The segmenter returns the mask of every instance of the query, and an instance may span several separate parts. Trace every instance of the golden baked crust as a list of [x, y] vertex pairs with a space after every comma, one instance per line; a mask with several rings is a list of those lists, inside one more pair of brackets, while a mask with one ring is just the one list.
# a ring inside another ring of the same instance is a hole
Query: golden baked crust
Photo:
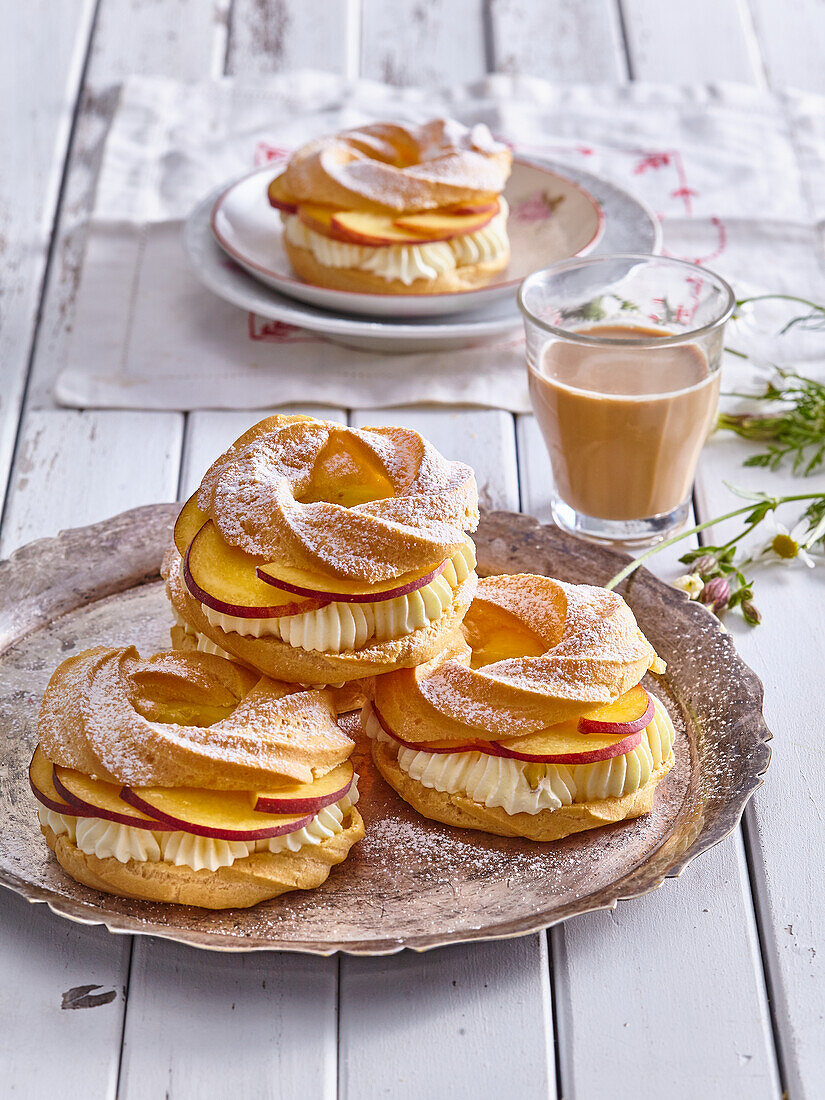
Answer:
[[483, 201], [502, 192], [512, 166], [512, 150], [494, 137], [483, 123], [468, 128], [454, 120], [441, 118], [418, 125], [388, 122], [377, 122], [313, 139], [293, 153], [283, 174], [286, 193], [300, 202], [312, 202], [356, 210], [420, 211], [453, 204]]
[[482, 288], [499, 272], [506, 268], [510, 258], [509, 250], [495, 260], [459, 266], [432, 279], [420, 278], [407, 285], [399, 279], [388, 280], [372, 272], [351, 268], [335, 268], [321, 264], [310, 250], [296, 246], [284, 235], [283, 244], [294, 271], [305, 282], [341, 291], [389, 295], [425, 295], [462, 292]]
[[255, 853], [217, 871], [195, 870], [167, 862], [131, 861], [122, 863], [113, 857], [100, 858], [83, 852], [65, 836], [58, 837], [47, 825], [40, 829], [63, 869], [75, 880], [94, 889], [119, 896], [166, 903], [171, 902], [211, 909], [246, 908], [292, 890], [309, 890], [320, 886], [327, 878], [332, 867], [346, 859], [352, 846], [364, 836], [364, 823], [355, 807], [349, 810], [349, 821], [343, 831], [315, 846], [306, 846], [297, 852]]
[[574, 833], [641, 816], [653, 808], [656, 787], [675, 764], [675, 759], [672, 751], [663, 765], [654, 771], [646, 785], [638, 790], [621, 797], [572, 804], [555, 810], [543, 810], [536, 814], [519, 813], [510, 815], [502, 808], [485, 806], [470, 799], [464, 794], [440, 792], [424, 786], [401, 769], [392, 747], [382, 742], [372, 742], [372, 757], [380, 773], [401, 798], [425, 817], [453, 826], [469, 828], [504, 836], [515, 836], [540, 841], [554, 841]]
[[243, 663], [273, 678], [291, 683], [339, 683], [373, 677], [396, 669], [410, 667], [427, 661], [440, 652], [457, 630], [473, 598], [477, 580], [473, 572], [455, 590], [452, 606], [430, 625], [403, 637], [341, 654], [324, 653], [296, 648], [275, 637], [254, 638], [226, 632], [209, 622], [198, 603], [184, 588], [177, 565], [180, 556], [170, 551], [164, 563], [164, 574], [167, 580], [167, 594], [174, 609], [196, 632], [204, 635]]
[[[531, 733], [580, 716], [613, 701], [639, 683], [649, 668], [660, 672], [665, 667], [639, 629], [632, 612], [620, 595], [593, 586], [568, 584], [541, 575], [513, 574], [482, 578], [461, 628], [463, 637], [429, 662], [401, 670], [375, 681], [374, 702], [383, 719], [406, 740], [416, 743], [435, 740], [493, 740]], [[510, 648], [500, 649], [502, 639], [513, 641]], [[487, 651], [487, 661], [470, 662]]]
[[[336, 714], [340, 715], [349, 713], [361, 709], [367, 697], [359, 681], [354, 681], [338, 686], [328, 686], [323, 689], [331, 697]], [[170, 629], [170, 633], [173, 649], [185, 652], [196, 652], [198, 644], [196, 635], [190, 633], [182, 626], [174, 623]], [[233, 656], [233, 660], [237, 660], [241, 664], [250, 669], [255, 667]]]

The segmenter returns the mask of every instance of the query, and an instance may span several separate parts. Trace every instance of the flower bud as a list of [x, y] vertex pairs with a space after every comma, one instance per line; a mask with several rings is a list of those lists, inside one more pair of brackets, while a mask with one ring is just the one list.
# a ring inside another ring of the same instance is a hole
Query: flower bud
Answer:
[[714, 613], [718, 614], [726, 608], [730, 597], [730, 585], [725, 577], [719, 576], [712, 578], [706, 582], [699, 596], [699, 600], [710, 608]]
[[678, 589], [687, 593], [691, 600], [697, 599], [702, 591], [704, 586], [704, 582], [702, 578], [697, 572], [680, 576], [673, 581], [673, 586]]
[[695, 572], [703, 575], [712, 572], [717, 566], [718, 562], [716, 557], [711, 554], [704, 554], [693, 562], [693, 567]]
[[754, 604], [748, 600], [744, 600], [741, 606], [743, 615], [746, 622], [750, 625], [758, 625], [762, 618], [761, 614]]

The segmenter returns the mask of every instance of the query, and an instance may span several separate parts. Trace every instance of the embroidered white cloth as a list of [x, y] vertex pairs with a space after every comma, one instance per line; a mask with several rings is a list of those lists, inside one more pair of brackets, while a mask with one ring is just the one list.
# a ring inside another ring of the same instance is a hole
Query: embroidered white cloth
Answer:
[[760, 288], [824, 299], [822, 220], [825, 216], [825, 98], [792, 93], [776, 95], [741, 86], [674, 87], [633, 84], [622, 87], [566, 85], [496, 75], [476, 84], [438, 91], [396, 88], [365, 81], [349, 83], [334, 75], [305, 72], [278, 76], [252, 87], [231, 79], [194, 85], [156, 78], [132, 78], [125, 84], [106, 144], [68, 354], [56, 381], [56, 401], [69, 406], [163, 409], [258, 408], [313, 402], [363, 409], [424, 402], [474, 404], [520, 411], [529, 410], [522, 341], [511, 337], [496, 344], [447, 352], [390, 355], [348, 349], [286, 326], [268, 323], [214, 297], [188, 268], [181, 241], [181, 223], [195, 203], [218, 184], [313, 135], [380, 118], [423, 119], [442, 112], [468, 122], [484, 121], [526, 153], [543, 154], [601, 175], [638, 194], [662, 217], [666, 252], [707, 264], [732, 280], [738, 293]]

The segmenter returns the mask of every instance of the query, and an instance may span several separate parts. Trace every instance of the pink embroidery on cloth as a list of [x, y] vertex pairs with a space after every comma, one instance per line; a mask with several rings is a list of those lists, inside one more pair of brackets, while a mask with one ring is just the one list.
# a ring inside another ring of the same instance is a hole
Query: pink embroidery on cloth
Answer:
[[273, 145], [264, 140], [259, 140], [255, 148], [253, 161], [256, 167], [262, 166], [271, 162], [284, 159], [289, 156], [291, 150], [286, 147]]
[[288, 343], [315, 342], [316, 338], [300, 328], [277, 320], [266, 320], [251, 312], [248, 315], [248, 333], [249, 339], [259, 342]]

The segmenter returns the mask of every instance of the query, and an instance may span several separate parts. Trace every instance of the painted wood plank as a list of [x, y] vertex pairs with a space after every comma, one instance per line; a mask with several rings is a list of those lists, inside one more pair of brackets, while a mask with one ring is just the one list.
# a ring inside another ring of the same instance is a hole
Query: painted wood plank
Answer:
[[360, 5], [354, 0], [338, 0], [334, 3], [322, 0], [233, 0], [226, 70], [231, 74], [260, 75], [303, 68], [311, 68], [353, 76], [357, 75]]
[[[166, 1094], [178, 1100], [219, 1100], [233, 1094], [260, 1095], [285, 1100], [301, 1095], [330, 1099], [336, 1097], [338, 960], [279, 954], [222, 956], [143, 938], [135, 942], [124, 1037], [121, 1095], [129, 1100], [148, 1100]], [[239, 435], [266, 414], [259, 412], [203, 412], [188, 415], [180, 483], [181, 498], [192, 495], [206, 469]], [[318, 417], [344, 420], [343, 411], [314, 406], [301, 410]], [[238, 1036], [243, 1036], [243, 1057], [227, 1057], [227, 1044], [238, 1050]], [[198, 1003], [197, 1029], [192, 1027], [191, 1005]]]
[[0, 16], [0, 98], [5, 106], [0, 115], [0, 144], [4, 152], [4, 170], [0, 178], [0, 253], [2, 257], [0, 337], [0, 488], [5, 488], [17, 433], [18, 421], [29, 366], [35, 322], [60, 189], [62, 171], [95, 8], [94, 0], [55, 5], [48, 0], [34, 0], [28, 4], [4, 4]]
[[[398, 1099], [441, 1095], [447, 1081], [452, 1099], [505, 1095], [513, 1086], [513, 1066], [518, 1066], [518, 1092], [526, 1097], [555, 1095], [548, 959], [544, 935], [534, 935], [515, 940], [446, 949], [422, 956], [408, 953], [377, 960], [344, 957], [341, 961], [339, 1048], [341, 1098], [363, 1100], [390, 1095]], [[518, 509], [518, 490], [514, 424], [510, 414], [494, 411], [404, 408], [352, 413], [354, 425], [402, 423], [421, 432], [448, 457], [466, 461], [474, 467], [485, 507]]]
[[[552, 939], [561, 1085], [565, 1095], [637, 1097], [640, 1066], [649, 1094], [684, 1100], [700, 1095], [735, 1097], [776, 1097], [780, 1091], [771, 1034], [768, 1007], [741, 835], [712, 849], [675, 881], [670, 881], [652, 895], [625, 903], [612, 912], [590, 914], [553, 929]], [[548, 520], [552, 480], [548, 456], [533, 416], [519, 417], [520, 480], [524, 511]], [[650, 567], [668, 579], [685, 570], [676, 560], [683, 549], [675, 547], [650, 560]], [[609, 1057], [592, 1058], [593, 1035], [599, 1035], [599, 1049]]]
[[761, 85], [765, 83], [760, 54], [746, 0], [692, 0], [688, 5], [679, 0], [620, 0], [632, 79], [684, 83], [727, 80]]
[[555, 1096], [546, 936], [532, 935], [520, 939], [445, 948], [421, 955], [410, 952], [378, 959], [341, 958], [339, 1097], [343, 1100], [372, 1100], [379, 1097], [407, 1100], [448, 1097], [452, 1100], [488, 1100], [511, 1095], [531, 1099]]
[[612, 0], [557, 0], [552, 4], [538, 4], [528, 0], [490, 0], [490, 24], [492, 44], [492, 69], [496, 71], [534, 76], [553, 81], [624, 81], [628, 74], [617, 4]]
[[87, 412], [35, 410], [26, 417], [15, 463], [0, 547], [3, 557], [25, 542], [54, 534], [63, 529], [96, 522], [131, 507], [158, 501], [175, 499], [183, 418], [180, 414], [113, 411]]
[[[773, 1008], [789, 1096], [813, 1099], [825, 1095], [825, 1049], [821, 1040], [825, 1023], [825, 888], [820, 875], [810, 873], [806, 854], [825, 851], [825, 819], [818, 809], [825, 795], [825, 761], [821, 749], [821, 706], [817, 687], [825, 659], [822, 617], [825, 606], [825, 568], [812, 570], [776, 565], [756, 571], [755, 602], [764, 616], [762, 625], [750, 629], [732, 615], [727, 622], [740, 653], [762, 679], [765, 686], [765, 717], [774, 734], [772, 762], [764, 783], [747, 808], [745, 820], [759, 920], [771, 988]], [[782, 470], [772, 473], [742, 466], [742, 460], [757, 449], [736, 437], [714, 437], [703, 456], [702, 493], [696, 498], [699, 513], [705, 520], [737, 506], [723, 479], [746, 489], [782, 493], [825, 492], [825, 473], [799, 479]], [[708, 543], [731, 537], [736, 528], [731, 524], [709, 530]], [[796, 514], [791, 505], [778, 518], [791, 527]]]
[[[104, 929], [72, 924], [50, 913], [45, 906], [32, 906], [4, 890], [0, 894], [0, 975], [0, 1016], [3, 1032], [3, 1055], [0, 1059], [0, 1093], [5, 1096], [61, 1095], [69, 1100], [86, 1096], [115, 1097], [131, 938], [112, 935]], [[45, 411], [28, 415], [18, 449], [1, 541], [3, 556], [21, 544], [68, 527], [94, 522], [131, 506], [175, 497], [182, 419], [178, 414], [153, 415], [116, 412], [85, 413]]]
[[230, 1096], [266, 1097], [270, 1100], [293, 1100], [301, 1096], [321, 1100], [336, 1100], [336, 1028], [337, 960], [289, 954], [209, 954], [171, 943], [136, 941], [124, 1035], [120, 1098], [124, 1100], [153, 1100], [164, 1095], [179, 1100], [223, 1100]]
[[797, 0], [792, 4], [785, 4], [778, 0], [750, 0], [756, 34], [770, 85], [775, 88], [788, 86], [810, 92], [825, 93], [825, 67], [822, 62], [825, 55], [825, 9], [819, 0]]
[[483, 6], [481, 0], [397, 0], [389, 4], [382, 0], [363, 0], [361, 76], [397, 85], [424, 84], [438, 85], [479, 79], [487, 71]]
[[131, 73], [176, 76], [185, 81], [221, 76], [226, 52], [228, 0], [175, 0], [174, 4], [156, 0], [101, 0], [83, 93], [81, 97], [55, 238], [55, 244], [44, 295], [28, 394], [28, 407], [53, 406], [52, 388], [55, 377], [65, 364], [75, 310], [75, 303], [86, 249], [88, 220], [93, 204], [104, 143], [118, 100], [120, 82]]

